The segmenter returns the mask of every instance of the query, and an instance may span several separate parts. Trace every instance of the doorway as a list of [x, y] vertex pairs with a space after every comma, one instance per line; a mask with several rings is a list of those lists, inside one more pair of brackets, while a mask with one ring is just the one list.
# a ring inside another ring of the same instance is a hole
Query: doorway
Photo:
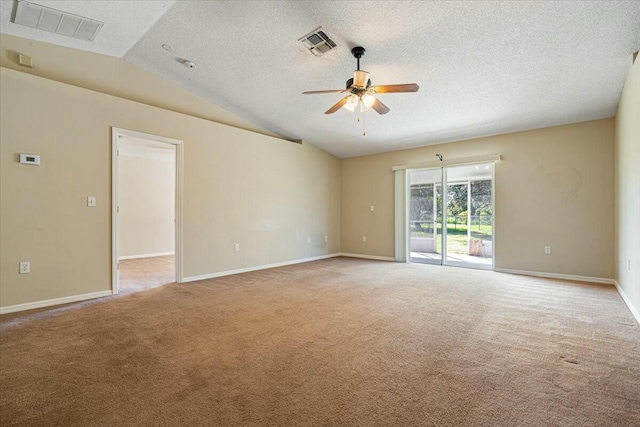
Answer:
[[181, 206], [182, 146], [179, 140], [122, 129], [112, 128], [113, 159], [112, 170], [112, 206], [113, 210], [112, 239], [112, 294], [133, 293], [167, 284], [181, 282]]
[[454, 166], [408, 171], [408, 221], [409, 261], [413, 262], [485, 269], [493, 269], [494, 189], [493, 191], [494, 173], [493, 162], [472, 165]]

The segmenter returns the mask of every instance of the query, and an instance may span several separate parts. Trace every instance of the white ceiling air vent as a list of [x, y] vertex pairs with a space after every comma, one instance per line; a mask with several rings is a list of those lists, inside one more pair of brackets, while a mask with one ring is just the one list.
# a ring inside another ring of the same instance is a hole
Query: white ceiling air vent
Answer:
[[316, 29], [298, 40], [304, 45], [306, 49], [316, 56], [321, 56], [325, 53], [338, 47], [338, 44], [330, 37], [328, 33], [321, 28]]
[[95, 37], [104, 24], [103, 22], [71, 14], [54, 9], [20, 0], [17, 3], [14, 23], [88, 41], [93, 41]]

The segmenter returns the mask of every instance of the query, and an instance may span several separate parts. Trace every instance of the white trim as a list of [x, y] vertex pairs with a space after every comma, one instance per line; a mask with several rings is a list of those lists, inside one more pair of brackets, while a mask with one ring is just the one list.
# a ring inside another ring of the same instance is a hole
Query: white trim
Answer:
[[118, 180], [117, 182], [118, 172], [118, 140], [116, 128], [112, 128], [112, 177], [111, 181], [112, 187], [111, 197], [112, 211], [112, 237], [111, 241], [112, 251], [112, 292], [114, 295], [118, 293], [119, 289], [119, 272], [118, 274], [119, 264], [118, 237], [118, 222], [117, 218], [118, 214], [117, 194]]
[[[440, 168], [441, 172], [441, 204], [442, 226], [441, 232], [442, 236], [441, 245], [441, 257], [440, 259], [442, 267], [446, 265], [447, 251], [448, 227], [447, 213], [448, 197], [448, 169], [444, 166]], [[434, 185], [434, 197], [436, 197], [436, 191]], [[436, 241], [436, 251], [437, 249], [437, 239]], [[435, 213], [437, 219], [437, 212], [436, 214]]]
[[138, 139], [147, 140], [151, 140], [157, 142], [176, 145], [181, 145], [183, 141], [178, 139], [171, 138], [158, 135], [150, 134], [131, 130], [112, 127], [112, 129], [115, 133], [120, 135]]
[[162, 253], [140, 254], [121, 256], [120, 255], [119, 260], [126, 260], [135, 259], [148, 258], [166, 256], [175, 255], [175, 252], [164, 252]]
[[445, 166], [454, 166], [493, 162], [502, 160], [502, 156], [499, 154], [492, 154], [490, 155], [478, 156], [439, 161], [434, 161], [408, 165], [392, 166], [392, 171], [408, 169], [422, 169], [437, 168]]
[[119, 257], [118, 248], [118, 230], [119, 226], [117, 197], [118, 177], [118, 140], [119, 136], [125, 136], [131, 138], [154, 141], [160, 143], [175, 145], [175, 160], [176, 164], [175, 173], [175, 272], [176, 283], [183, 283], [183, 262], [182, 258], [183, 240], [182, 220], [183, 212], [183, 193], [182, 189], [183, 171], [183, 141], [177, 139], [130, 130], [112, 127], [112, 240], [112, 293], [116, 295], [119, 291], [119, 278], [118, 269], [120, 259], [127, 259]]
[[176, 146], [176, 164], [175, 195], [175, 224], [174, 222], [175, 240], [174, 246], [175, 254], [175, 267], [176, 283], [182, 283], [183, 275], [183, 175], [184, 171], [183, 162], [184, 154], [182, 141]]
[[409, 248], [407, 228], [408, 220], [408, 210], [409, 186], [407, 183], [407, 170], [394, 171], [395, 189], [395, 246], [395, 261], [400, 262], [408, 262], [409, 254]]
[[622, 288], [616, 280], [614, 280], [614, 284], [618, 292], [629, 310], [635, 319], [638, 324], [640, 325], [640, 314], [632, 304], [630, 299], [628, 298], [626, 294]]
[[578, 281], [595, 283], [608, 284], [616, 284], [614, 279], [583, 276], [551, 273], [531, 271], [498, 268], [493, 271], [501, 273], [513, 274], [547, 278], [566, 280]]
[[46, 300], [20, 304], [4, 307], [0, 307], [0, 314], [5, 314], [28, 310], [75, 302], [98, 298], [104, 297], [112, 295], [112, 290], [103, 291], [85, 294], [76, 295]]
[[339, 253], [334, 253], [332, 254], [324, 255], [275, 263], [244, 268], [200, 275], [198, 276], [184, 277], [181, 283], [184, 283], [202, 280], [220, 277], [249, 272], [285, 266], [308, 262], [341, 256], [343, 255]]
[[496, 231], [496, 193], [495, 188], [496, 179], [495, 175], [496, 171], [496, 167], [495, 162], [492, 166], [492, 181], [491, 186], [492, 206], [492, 220], [491, 224], [492, 230], [492, 264], [491, 269], [495, 272], [496, 248], [496, 239], [495, 235]]
[[366, 259], [384, 261], [391, 261], [395, 262], [397, 260], [393, 257], [378, 256], [361, 254], [345, 253], [339, 253], [338, 256]]

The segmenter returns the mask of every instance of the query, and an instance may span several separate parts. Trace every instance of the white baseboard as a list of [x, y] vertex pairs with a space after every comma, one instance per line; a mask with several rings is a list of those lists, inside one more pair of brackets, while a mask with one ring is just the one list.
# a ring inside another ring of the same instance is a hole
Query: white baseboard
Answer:
[[640, 325], [640, 314], [637, 309], [633, 306], [630, 300], [627, 296], [622, 288], [617, 281], [614, 280], [615, 287], [625, 303], [627, 307], [639, 325]]
[[366, 259], [385, 261], [395, 261], [397, 260], [393, 257], [376, 256], [372, 255], [357, 254], [349, 253], [339, 253], [338, 256]]
[[187, 277], [183, 278], [181, 283], [184, 283], [202, 280], [220, 277], [254, 271], [285, 266], [308, 262], [341, 256], [338, 252], [333, 254], [323, 255], [319, 256], [294, 260], [270, 264], [250, 267], [239, 269], [219, 272], [196, 276]]
[[606, 284], [616, 284], [614, 279], [591, 277], [585, 276], [571, 275], [551, 273], [531, 271], [518, 270], [510, 269], [505, 269], [497, 268], [493, 271], [504, 273], [539, 277], [556, 279], [578, 281]]
[[165, 256], [175, 255], [175, 252], [164, 252], [162, 253], [140, 254], [128, 255], [119, 257], [119, 260], [127, 260], [132, 259], [147, 258]]
[[69, 303], [103, 297], [112, 295], [112, 290], [103, 291], [85, 294], [76, 295], [40, 301], [9, 306], [4, 307], [0, 307], [0, 314], [5, 314], [34, 309]]

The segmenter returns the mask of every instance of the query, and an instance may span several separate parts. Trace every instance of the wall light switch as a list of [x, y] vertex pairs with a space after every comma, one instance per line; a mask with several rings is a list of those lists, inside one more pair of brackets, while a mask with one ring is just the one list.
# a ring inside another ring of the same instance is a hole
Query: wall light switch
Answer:
[[328, 242], [328, 235], [325, 235], [325, 242]]
[[308, 243], [310, 244], [311, 242], [311, 237], [308, 237], [307, 242]]
[[362, 241], [365, 242], [367, 241], [367, 237], [366, 236], [362, 236]]
[[90, 207], [96, 207], [96, 197], [92, 196], [88, 196], [90, 197], [87, 197], [87, 206]]

